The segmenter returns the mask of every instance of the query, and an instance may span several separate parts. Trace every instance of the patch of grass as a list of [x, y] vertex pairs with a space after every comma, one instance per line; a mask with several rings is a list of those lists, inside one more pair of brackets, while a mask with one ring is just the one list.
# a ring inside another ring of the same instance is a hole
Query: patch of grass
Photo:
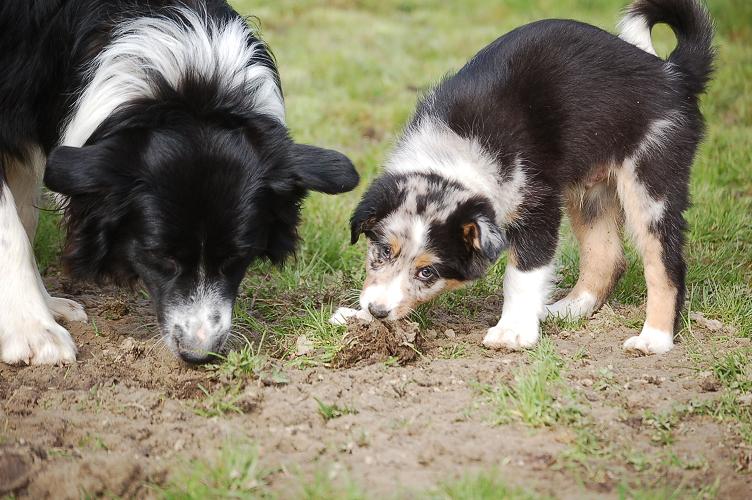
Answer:
[[673, 444], [675, 440], [674, 433], [681, 417], [680, 412], [674, 410], [657, 413], [647, 409], [643, 414], [643, 422], [652, 428], [651, 441], [662, 446]]
[[685, 410], [687, 413], [699, 415], [706, 415], [711, 417], [720, 422], [729, 422], [736, 428], [741, 439], [748, 445], [752, 445], [752, 401], [749, 400], [749, 394], [741, 394], [737, 391], [731, 390], [724, 390], [717, 399], [706, 401], [695, 401], [688, 405]]
[[498, 473], [491, 471], [466, 476], [454, 481], [443, 482], [436, 491], [427, 493], [424, 498], [435, 500], [494, 500], [498, 499], [513, 500], [530, 500], [546, 498], [538, 494], [533, 494], [522, 488], [509, 486]]
[[158, 496], [166, 500], [201, 500], [209, 498], [262, 498], [270, 496], [264, 480], [270, 472], [261, 467], [257, 448], [249, 444], [239, 444], [225, 445], [219, 449], [213, 461], [198, 460], [186, 464], [170, 478], [166, 485], [153, 487]]
[[226, 385], [210, 391], [200, 384], [198, 384], [199, 389], [204, 393], [205, 397], [194, 407], [194, 411], [197, 415], [209, 418], [212, 417], [223, 416], [229, 413], [243, 414], [243, 411], [239, 404], [243, 387], [240, 383], [232, 385]]
[[643, 486], [637, 488], [633, 488], [625, 484], [620, 484], [617, 489], [618, 498], [621, 500], [708, 500], [717, 498], [720, 484], [718, 478], [716, 481], [700, 488], [692, 488], [684, 485], [674, 486], [662, 486], [654, 488], [646, 488]]
[[242, 348], [238, 350], [233, 350], [224, 355], [215, 355], [221, 362], [208, 365], [205, 367], [210, 371], [214, 372], [223, 380], [232, 380], [250, 377], [258, 377], [261, 373], [269, 364], [269, 358], [260, 352], [261, 344], [263, 344], [263, 336], [258, 347], [254, 349], [253, 345], [246, 338]]
[[513, 383], [496, 386], [481, 386], [480, 390], [493, 410], [496, 425], [518, 421], [534, 427], [548, 426], [563, 421], [575, 419], [579, 411], [570, 399], [563, 396], [564, 386], [561, 374], [564, 363], [557, 353], [554, 344], [547, 338], [543, 338], [534, 350], [529, 351], [530, 364], [516, 370]]
[[349, 414], [357, 414], [357, 410], [351, 407], [344, 406], [340, 406], [336, 404], [327, 404], [314, 397], [314, 400], [317, 402], [319, 415], [320, 414], [325, 422]]
[[454, 343], [448, 346], [444, 346], [440, 347], [440, 357], [444, 359], [458, 359], [464, 357], [466, 354], [468, 345], [464, 343]]
[[334, 480], [331, 475], [319, 470], [314, 476], [312, 481], [302, 481], [301, 491], [297, 498], [309, 500], [364, 500], [368, 498], [362, 489], [355, 483], [346, 479], [338, 481]]
[[752, 349], [740, 349], [728, 353], [713, 364], [712, 371], [718, 379], [726, 388], [746, 392], [752, 391]]
[[40, 210], [37, 231], [34, 243], [34, 250], [40, 272], [44, 274], [50, 265], [56, 263], [58, 260], [63, 243], [64, 233], [60, 230], [61, 214], [55, 211], [45, 210]]

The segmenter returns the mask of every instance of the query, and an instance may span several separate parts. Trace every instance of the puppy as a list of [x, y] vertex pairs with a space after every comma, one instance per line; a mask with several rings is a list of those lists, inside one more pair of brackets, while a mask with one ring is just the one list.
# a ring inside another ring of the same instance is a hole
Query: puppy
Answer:
[[229, 334], [234, 298], [248, 265], [259, 257], [279, 262], [294, 250], [301, 203], [309, 189], [333, 194], [353, 190], [359, 179], [350, 161], [340, 153], [292, 142], [286, 129], [284, 104], [278, 73], [271, 53], [245, 21], [222, 0], [123, 0], [111, 3], [94, 0], [5, 0], [0, 7], [0, 64], [4, 75], [0, 83], [0, 357], [5, 364], [73, 362], [77, 352], [69, 333], [54, 320], [86, 321], [81, 305], [47, 295], [32, 255], [41, 179], [53, 190], [64, 195], [67, 236], [63, 254], [64, 265], [75, 278], [126, 283], [141, 280], [151, 295], [166, 344], [185, 361], [204, 362], [211, 352], [221, 351]]
[[[505, 249], [509, 251], [504, 280], [504, 302], [499, 324], [489, 329], [482, 343], [489, 348], [527, 349], [539, 340], [539, 321], [550, 316], [577, 318], [590, 316], [605, 302], [626, 266], [620, 236], [623, 225], [632, 235], [643, 260], [648, 290], [646, 321], [640, 334], [625, 341], [624, 348], [649, 353], [665, 353], [673, 347], [673, 333], [685, 295], [685, 263], [682, 255], [690, 169], [704, 126], [698, 103], [713, 70], [712, 23], [703, 5], [692, 0], [636, 0], [625, 13], [620, 38], [590, 25], [564, 20], [539, 21], [516, 29], [484, 48], [454, 75], [445, 78], [423, 98], [380, 177], [367, 190], [351, 219], [353, 244], [363, 232], [368, 239], [367, 276], [360, 298], [360, 310], [338, 309], [331, 321], [340, 324], [350, 316], [396, 320], [443, 291], [454, 289], [482, 276]], [[580, 247], [580, 274], [577, 284], [564, 299], [546, 306], [563, 209], [567, 211]], [[649, 36], [655, 23], [669, 23], [678, 38], [678, 46], [665, 61], [657, 57]]]

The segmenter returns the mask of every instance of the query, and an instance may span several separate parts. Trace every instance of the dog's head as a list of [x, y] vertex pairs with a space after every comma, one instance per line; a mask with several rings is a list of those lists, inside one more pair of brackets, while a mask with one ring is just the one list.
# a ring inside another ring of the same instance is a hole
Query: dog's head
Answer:
[[495, 224], [495, 214], [490, 202], [481, 196], [476, 195], [454, 182], [433, 174], [414, 173], [397, 175], [386, 173], [374, 182], [363, 197], [351, 220], [351, 242], [355, 243], [362, 232], [368, 238], [367, 277], [360, 298], [360, 306], [377, 318], [395, 320], [406, 316], [418, 305], [430, 300], [442, 292], [456, 288], [480, 277], [497, 258], [506, 245], [504, 231]]
[[207, 360], [212, 352], [220, 352], [230, 332], [233, 302], [248, 265], [257, 257], [279, 262], [295, 250], [300, 205], [309, 189], [333, 194], [349, 191], [358, 183], [358, 176], [349, 160], [339, 152], [293, 143], [284, 126], [272, 118], [260, 114], [195, 118], [176, 109], [146, 109], [133, 110], [109, 119], [83, 148], [60, 146], [50, 153], [45, 178], [48, 188], [67, 196], [66, 221], [68, 231], [63, 257], [66, 267], [74, 277], [99, 281], [132, 282], [140, 279], [149, 290], [166, 343], [184, 360], [198, 362]]

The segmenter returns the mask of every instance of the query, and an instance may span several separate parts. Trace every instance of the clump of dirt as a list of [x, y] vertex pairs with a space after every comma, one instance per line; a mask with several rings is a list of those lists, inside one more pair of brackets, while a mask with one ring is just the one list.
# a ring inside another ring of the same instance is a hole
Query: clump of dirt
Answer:
[[347, 331], [343, 339], [343, 346], [334, 358], [333, 363], [335, 367], [344, 368], [360, 365], [382, 362], [395, 357], [398, 364], [404, 364], [414, 361], [420, 356], [424, 346], [425, 340], [417, 324], [409, 321], [383, 322], [375, 320], [370, 322], [356, 321], [348, 323]]

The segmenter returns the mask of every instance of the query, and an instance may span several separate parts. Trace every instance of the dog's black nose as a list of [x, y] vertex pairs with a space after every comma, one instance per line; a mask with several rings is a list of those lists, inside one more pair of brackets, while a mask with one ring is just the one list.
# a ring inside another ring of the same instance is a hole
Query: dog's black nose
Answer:
[[381, 306], [373, 304], [369, 304], [368, 308], [370, 313], [376, 318], [381, 319], [385, 318], [389, 315], [389, 311]]

